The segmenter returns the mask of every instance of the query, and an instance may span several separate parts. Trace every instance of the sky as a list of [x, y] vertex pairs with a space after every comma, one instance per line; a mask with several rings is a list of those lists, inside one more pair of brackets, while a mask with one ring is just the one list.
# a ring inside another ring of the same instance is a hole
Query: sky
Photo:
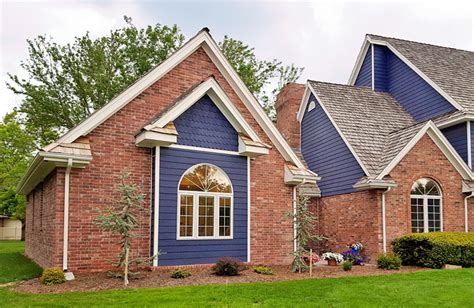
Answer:
[[219, 42], [226, 35], [241, 40], [255, 48], [255, 52], [260, 59], [276, 59], [305, 68], [299, 82], [303, 83], [308, 79], [340, 83], [347, 83], [366, 33], [395, 37], [474, 51], [474, 1], [451, 0], [447, 1], [423, 1], [419, 0], [379, 1], [372, 0], [358, 1], [341, 0], [323, 1], [124, 1], [80, 1], [76, 0], [50, 1], [20, 1], [0, 0], [0, 117], [21, 104], [21, 98], [6, 88], [7, 73], [16, 74], [26, 77], [20, 66], [21, 61], [28, 57], [26, 40], [45, 34], [60, 43], [72, 42], [75, 36], [83, 36], [88, 30], [92, 37], [98, 37], [124, 25], [123, 15], [132, 16], [134, 24], [140, 27], [157, 23], [169, 25], [177, 24], [188, 39], [204, 27], [208, 27], [213, 37]]

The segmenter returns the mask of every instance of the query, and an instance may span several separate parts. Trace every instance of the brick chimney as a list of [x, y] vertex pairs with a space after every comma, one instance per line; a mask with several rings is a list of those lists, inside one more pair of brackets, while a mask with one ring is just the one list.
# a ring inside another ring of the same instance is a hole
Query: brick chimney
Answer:
[[283, 88], [277, 96], [276, 103], [276, 127], [282, 134], [292, 148], [300, 148], [300, 124], [296, 118], [300, 103], [304, 93], [305, 85], [296, 83], [289, 83]]

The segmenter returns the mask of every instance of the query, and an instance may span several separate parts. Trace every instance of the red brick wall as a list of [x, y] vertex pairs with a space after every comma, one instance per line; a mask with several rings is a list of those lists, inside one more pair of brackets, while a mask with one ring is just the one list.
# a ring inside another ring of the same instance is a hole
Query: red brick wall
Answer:
[[323, 242], [323, 247], [321, 252], [330, 251], [341, 253], [346, 250], [349, 243], [360, 242], [365, 245], [365, 253], [373, 260], [379, 252], [381, 248], [382, 235], [381, 222], [381, 196], [379, 191], [371, 190], [347, 194], [325, 197], [313, 201], [316, 207], [320, 222], [317, 231], [320, 234], [325, 236], [329, 239]]
[[58, 207], [59, 202], [57, 193], [60, 176], [54, 171], [28, 195], [28, 199], [26, 211], [25, 236], [25, 254], [32, 259], [42, 267], [60, 266], [61, 255], [59, 255], [59, 244], [57, 241], [57, 233], [59, 227], [57, 223]]
[[[264, 142], [271, 144], [269, 139], [207, 55], [203, 49], [199, 49], [186, 59], [88, 135], [93, 157], [92, 162], [84, 169], [73, 169], [71, 174], [69, 255], [69, 271], [101, 271], [110, 267], [108, 260], [116, 257], [118, 250], [117, 239], [110, 234], [101, 231], [94, 223], [97, 208], [104, 209], [108, 206], [115, 195], [114, 186], [118, 176], [123, 169], [128, 168], [132, 174], [132, 180], [143, 185], [146, 196], [145, 204], [150, 207], [151, 177], [151, 150], [135, 146], [134, 134], [150, 120], [191, 87], [197, 83], [213, 75], [244, 117]], [[290, 221], [284, 218], [285, 212], [291, 210], [292, 188], [284, 185], [284, 160], [273, 146], [269, 155], [263, 156], [251, 161], [251, 257], [253, 262], [277, 263], [290, 262], [290, 253], [292, 249], [292, 226]], [[134, 250], [136, 255], [148, 256], [150, 244], [150, 215], [143, 214], [140, 218], [143, 227], [137, 232], [145, 238], [136, 240]], [[62, 208], [60, 214], [55, 224], [62, 228]], [[58, 248], [62, 246], [62, 237], [57, 240]]]
[[[436, 180], [441, 187], [443, 194], [444, 231], [464, 231], [464, 194], [462, 194], [462, 178], [456, 170], [428, 135], [425, 135], [401, 161], [392, 171], [389, 175], [398, 183], [396, 187], [386, 194], [387, 249], [391, 250], [391, 243], [395, 238], [411, 232], [410, 192], [412, 184], [419, 178], [428, 177]], [[321, 222], [317, 227], [320, 234], [328, 236], [327, 246], [323, 249], [341, 252], [346, 249], [345, 245], [350, 242], [359, 241], [365, 244], [366, 252], [373, 260], [376, 255], [383, 251], [382, 240], [381, 200], [382, 189], [321, 198], [319, 201], [314, 201], [318, 207]], [[474, 200], [470, 200], [470, 230], [474, 232]]]
[[304, 92], [305, 84], [289, 83], [281, 90], [277, 97], [276, 104], [277, 117], [276, 126], [285, 138], [292, 148], [300, 148], [300, 124], [296, 117]]
[[464, 231], [464, 199], [465, 195], [462, 192], [462, 178], [456, 170], [428, 135], [425, 135], [391, 172], [390, 175], [396, 181], [398, 186], [388, 193], [386, 198], [387, 226], [387, 230], [388, 244], [397, 237], [411, 232], [410, 192], [413, 182], [420, 178], [425, 177], [434, 179], [441, 186], [443, 201], [443, 209], [444, 231]]

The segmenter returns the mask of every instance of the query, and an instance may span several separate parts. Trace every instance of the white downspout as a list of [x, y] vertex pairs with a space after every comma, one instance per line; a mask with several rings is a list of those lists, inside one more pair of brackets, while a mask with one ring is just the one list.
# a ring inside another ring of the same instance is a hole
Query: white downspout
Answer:
[[386, 253], [387, 253], [387, 243], [386, 224], [386, 203], [385, 196], [391, 189], [391, 187], [388, 187], [382, 194], [382, 228], [383, 252]]
[[474, 196], [474, 192], [471, 192], [471, 194], [465, 197], [464, 200], [464, 212], [465, 228], [465, 232], [469, 232], [468, 219], [468, 199]]
[[68, 266], [68, 235], [69, 213], [69, 186], [70, 173], [72, 165], [72, 158], [69, 158], [67, 164], [65, 175], [64, 194], [64, 222], [63, 245], [63, 270], [67, 272]]

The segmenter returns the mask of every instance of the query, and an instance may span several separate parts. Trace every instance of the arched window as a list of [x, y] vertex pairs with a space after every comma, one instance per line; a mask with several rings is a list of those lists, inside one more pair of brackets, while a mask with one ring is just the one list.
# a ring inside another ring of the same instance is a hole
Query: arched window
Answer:
[[438, 184], [431, 179], [427, 178], [421, 178], [412, 185], [411, 192], [411, 216], [412, 232], [416, 233], [442, 231], [443, 228], [442, 223], [442, 195]]
[[231, 182], [227, 175], [219, 168], [213, 165], [207, 164], [198, 164], [187, 170], [183, 175], [179, 184], [178, 195], [178, 239], [189, 239], [232, 238], [233, 204], [233, 191]]

